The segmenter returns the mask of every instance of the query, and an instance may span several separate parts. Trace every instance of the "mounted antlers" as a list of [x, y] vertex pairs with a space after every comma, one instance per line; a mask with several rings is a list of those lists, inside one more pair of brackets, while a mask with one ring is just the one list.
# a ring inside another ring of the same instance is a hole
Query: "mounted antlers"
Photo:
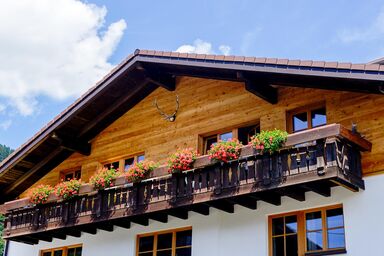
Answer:
[[174, 122], [176, 118], [176, 115], [178, 111], [179, 107], [179, 97], [180, 96], [176, 95], [176, 109], [173, 114], [169, 115], [164, 112], [158, 105], [157, 101], [157, 97], [155, 100], [153, 105], [156, 107], [159, 112], [163, 117], [166, 120], [170, 122]]

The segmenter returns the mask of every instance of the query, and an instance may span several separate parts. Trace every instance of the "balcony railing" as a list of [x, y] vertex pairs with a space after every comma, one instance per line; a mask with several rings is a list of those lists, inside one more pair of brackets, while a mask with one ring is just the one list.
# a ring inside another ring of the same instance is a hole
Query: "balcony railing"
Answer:
[[95, 233], [96, 229], [113, 230], [113, 225], [129, 228], [130, 222], [148, 225], [148, 219], [166, 222], [169, 215], [184, 219], [188, 218], [188, 211], [194, 211], [205, 215], [209, 214], [209, 207], [213, 207], [230, 213], [234, 213], [234, 203], [252, 209], [256, 209], [258, 199], [278, 206], [281, 202], [281, 196], [288, 196], [300, 201], [305, 200], [305, 192], [313, 191], [324, 196], [331, 196], [331, 187], [341, 185], [353, 191], [364, 189], [361, 166], [361, 151], [369, 151], [372, 144], [338, 125], [334, 124], [290, 135], [285, 147], [276, 154], [258, 154], [249, 146], [243, 148], [240, 159], [227, 164], [211, 163], [206, 156], [200, 157], [194, 164], [195, 169], [181, 174], [167, 175], [161, 168], [154, 173], [161, 175], [135, 184], [125, 184], [102, 191], [88, 193], [70, 201], [56, 201], [41, 205], [24, 207], [12, 202], [7, 205], [4, 237], [12, 240], [35, 244], [40, 240], [50, 240], [54, 237], [62, 238], [67, 235], [80, 236], [82, 232]]

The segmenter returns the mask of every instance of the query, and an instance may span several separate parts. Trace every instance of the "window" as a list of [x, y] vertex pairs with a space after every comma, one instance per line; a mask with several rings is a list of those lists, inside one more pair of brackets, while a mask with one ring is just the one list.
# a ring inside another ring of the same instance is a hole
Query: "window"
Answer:
[[110, 169], [118, 169], [119, 167], [119, 161], [114, 162], [105, 164], [104, 163], [104, 167]]
[[137, 256], [191, 256], [192, 244], [192, 230], [189, 226], [189, 228], [185, 228], [148, 234], [138, 235], [137, 240]]
[[289, 131], [293, 133], [321, 126], [327, 124], [326, 114], [326, 110], [324, 105], [313, 105], [313, 106], [302, 108], [289, 112], [287, 116], [287, 124]]
[[257, 125], [243, 126], [245, 127], [235, 128], [224, 132], [220, 132], [214, 133], [207, 136], [202, 136], [198, 137], [203, 141], [198, 143], [200, 143], [199, 150], [199, 152], [202, 152], [203, 154], [207, 154], [208, 150], [210, 149], [212, 145], [216, 144], [219, 140], [225, 141], [234, 138], [236, 138], [245, 145], [247, 145], [253, 135], [260, 132], [260, 128], [259, 124], [255, 124]]
[[128, 158], [124, 160], [124, 171], [126, 171], [136, 162], [140, 162], [144, 160], [145, 160], [145, 156], [144, 154], [140, 154], [140, 155], [133, 156]]
[[72, 246], [56, 248], [52, 249], [42, 250], [40, 254], [42, 256], [81, 256], [82, 254], [82, 245], [76, 245]]
[[343, 209], [341, 205], [327, 207], [273, 216], [269, 217], [270, 241], [270, 255], [274, 256], [313, 255], [320, 252], [324, 255], [339, 253], [345, 253], [345, 235], [343, 215]]
[[69, 181], [67, 180], [77, 179], [77, 180], [81, 179], [81, 170], [79, 169], [74, 169], [72, 170], [68, 170], [60, 173], [60, 180]]

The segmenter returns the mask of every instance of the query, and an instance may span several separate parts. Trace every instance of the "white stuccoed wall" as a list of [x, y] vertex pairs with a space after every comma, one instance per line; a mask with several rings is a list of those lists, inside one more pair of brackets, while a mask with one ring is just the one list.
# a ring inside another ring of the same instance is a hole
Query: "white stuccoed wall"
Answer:
[[341, 187], [333, 188], [331, 198], [326, 198], [311, 192], [306, 193], [306, 202], [299, 202], [283, 196], [281, 206], [275, 206], [260, 202], [257, 210], [253, 211], [236, 205], [235, 214], [227, 214], [211, 208], [210, 216], [204, 216], [191, 212], [188, 220], [181, 220], [170, 216], [167, 224], [151, 221], [148, 227], [132, 224], [131, 229], [124, 229], [116, 227], [113, 232], [98, 231], [96, 235], [83, 234], [80, 238], [69, 237], [65, 240], [54, 239], [52, 243], [42, 242], [35, 246], [30, 246], [14, 242], [10, 243], [8, 256], [38, 256], [39, 250], [81, 243], [83, 244], [83, 256], [117, 256], [124, 255], [135, 256], [135, 240], [137, 234], [188, 226], [193, 226], [193, 247], [192, 252], [194, 256], [227, 256], [268, 255], [268, 228], [267, 221], [268, 215], [335, 204], [343, 203], [344, 209], [346, 232], [347, 255], [356, 256], [384, 255], [383, 243], [384, 217], [384, 174], [365, 178], [366, 191], [355, 193]]

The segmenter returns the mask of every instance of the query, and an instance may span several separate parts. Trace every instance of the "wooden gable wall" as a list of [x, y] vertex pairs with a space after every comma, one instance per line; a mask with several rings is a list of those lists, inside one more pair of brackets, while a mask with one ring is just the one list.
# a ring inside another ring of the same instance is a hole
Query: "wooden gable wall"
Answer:
[[[178, 148], [197, 147], [198, 135], [226, 128], [235, 127], [246, 123], [259, 121], [262, 129], [286, 129], [286, 111], [314, 103], [326, 102], [327, 123], [340, 123], [349, 128], [353, 122], [357, 123], [358, 129], [373, 145], [372, 152], [363, 154], [363, 170], [366, 175], [384, 170], [384, 145], [382, 141], [384, 137], [384, 96], [379, 95], [329, 91], [314, 89], [281, 87], [278, 91], [279, 102], [275, 105], [271, 105], [245, 90], [243, 84], [234, 82], [185, 77], [178, 78], [176, 92], [170, 92], [159, 88], [104, 130], [92, 142], [92, 152], [90, 156], [85, 156], [75, 153], [35, 184], [47, 184], [54, 185], [58, 183], [61, 171], [81, 167], [83, 181], [88, 181], [89, 177], [104, 163], [114, 161], [141, 152], [145, 152], [146, 159], [165, 163], [167, 156]], [[175, 109], [175, 94], [179, 95], [180, 107], [175, 123], [164, 121], [152, 104], [156, 97], [161, 108], [170, 113]], [[27, 196], [27, 190], [21, 196]]]

